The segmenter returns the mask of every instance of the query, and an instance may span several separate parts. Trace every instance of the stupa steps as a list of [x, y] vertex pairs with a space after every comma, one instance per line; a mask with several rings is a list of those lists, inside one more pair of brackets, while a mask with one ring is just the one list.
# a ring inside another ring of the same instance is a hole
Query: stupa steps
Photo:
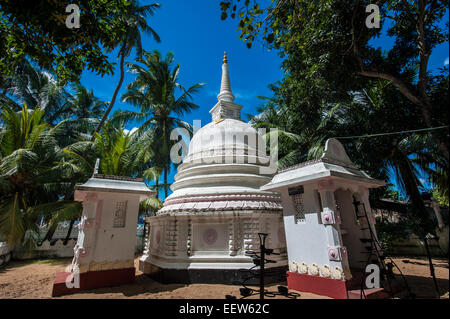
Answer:
[[247, 163], [227, 163], [223, 164], [200, 164], [183, 169], [178, 171], [174, 178], [175, 181], [188, 177], [192, 176], [214, 174], [236, 174], [240, 173], [247, 174], [255, 174], [270, 177], [273, 175], [271, 174], [260, 174], [261, 166], [259, 165]]
[[269, 166], [270, 162], [270, 158], [266, 157], [250, 155], [224, 155], [200, 156], [201, 155], [193, 157], [187, 158], [179, 167], [179, 171], [192, 167], [197, 166], [201, 166], [221, 164], [239, 164], [256, 165], [259, 167]]
[[208, 174], [206, 175], [197, 175], [181, 179], [172, 184], [171, 189], [174, 191], [181, 188], [198, 185], [204, 187], [213, 187], [217, 185], [224, 186], [244, 186], [251, 187], [257, 189], [270, 181], [270, 177], [262, 176], [254, 174]]

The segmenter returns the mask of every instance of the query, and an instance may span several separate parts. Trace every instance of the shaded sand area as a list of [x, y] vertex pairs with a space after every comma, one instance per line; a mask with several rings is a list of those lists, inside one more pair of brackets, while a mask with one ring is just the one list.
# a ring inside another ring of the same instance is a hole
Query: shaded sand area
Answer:
[[[228, 294], [239, 297], [239, 286], [231, 285], [205, 284], [161, 284], [147, 277], [137, 270], [135, 284], [117, 287], [96, 289], [86, 292], [60, 297], [61, 298], [85, 298], [89, 299], [102, 298], [143, 298], [166, 299], [209, 299], [213, 298], [222, 299]], [[64, 271], [66, 266], [71, 263], [71, 259], [53, 260], [13, 261], [0, 271], [0, 298], [50, 298], [54, 276], [56, 272]], [[404, 257], [393, 259], [404, 274], [413, 292], [420, 298], [433, 298], [433, 283], [429, 271], [427, 260], [423, 258], [412, 258]], [[449, 264], [447, 259], [433, 259], [441, 293], [444, 298], [448, 298], [449, 284]], [[301, 293], [301, 299], [315, 299], [327, 297], [306, 293]], [[277, 284], [266, 287], [270, 291], [277, 291]], [[135, 264], [136, 270], [139, 259], [135, 258]], [[258, 298], [258, 296], [252, 296], [249, 298]], [[287, 283], [278, 283], [284, 285]]]

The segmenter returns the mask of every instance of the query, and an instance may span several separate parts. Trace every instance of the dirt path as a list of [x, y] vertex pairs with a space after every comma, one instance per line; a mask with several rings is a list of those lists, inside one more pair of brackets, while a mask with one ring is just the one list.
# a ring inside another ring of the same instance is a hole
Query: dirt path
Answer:
[[[162, 284], [150, 279], [137, 270], [135, 283], [118, 287], [97, 289], [82, 293], [65, 296], [60, 298], [87, 298], [91, 299], [100, 298], [147, 298], [182, 299], [187, 298], [192, 299], [215, 298], [222, 299], [228, 294], [240, 297], [239, 286], [203, 284], [193, 284], [189, 285], [177, 284]], [[13, 261], [6, 267], [0, 270], [0, 298], [50, 298], [54, 276], [56, 272], [64, 271], [66, 266], [70, 264], [71, 259], [62, 259], [60, 260], [25, 261]], [[411, 258], [395, 258], [394, 260], [405, 275], [413, 291], [419, 297], [428, 298], [433, 296], [433, 284], [429, 272], [427, 263], [425, 259]], [[449, 265], [447, 260], [439, 259], [434, 259], [437, 275], [441, 289], [441, 295], [448, 294], [449, 288]], [[306, 293], [301, 293], [301, 299], [314, 299], [327, 297]], [[276, 291], [278, 285], [273, 285], [266, 288], [271, 291]], [[137, 269], [137, 258], [134, 265]]]

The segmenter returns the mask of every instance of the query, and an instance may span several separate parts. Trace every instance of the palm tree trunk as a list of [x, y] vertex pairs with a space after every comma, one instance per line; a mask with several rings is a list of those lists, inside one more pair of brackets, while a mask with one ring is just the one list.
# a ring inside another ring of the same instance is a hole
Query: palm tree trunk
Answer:
[[159, 199], [159, 176], [157, 176], [156, 179], [155, 183], [156, 193], [156, 199]]
[[165, 200], [168, 196], [168, 184], [167, 180], [168, 176], [168, 170], [169, 164], [167, 163], [165, 164], [164, 175], [164, 186]]
[[47, 232], [42, 241], [43, 243], [46, 240], [51, 241], [52, 239], [57, 226], [57, 224], [55, 225], [49, 226], [49, 228]]
[[64, 239], [63, 243], [65, 246], [70, 238], [70, 236], [73, 226], [75, 220], [73, 218], [70, 222], [69, 228], [65, 239]]
[[431, 221], [423, 200], [417, 185], [417, 179], [413, 171], [411, 162], [407, 156], [403, 154], [400, 150], [396, 149], [395, 154], [399, 171], [407, 193], [410, 197], [415, 212], [417, 213], [417, 217], [420, 221], [421, 228], [417, 230], [419, 233], [418, 235], [423, 239], [427, 256], [429, 263], [430, 275], [432, 276], [437, 297], [440, 298], [439, 288], [435, 274], [434, 267], [427, 240], [426, 235], [430, 230], [431, 226]]
[[120, 78], [117, 86], [116, 87], [114, 92], [110, 103], [101, 120], [93, 133], [92, 138], [91, 136], [91, 141], [94, 141], [95, 137], [95, 133], [101, 132], [100, 131], [106, 120], [115, 103], [117, 96], [123, 82], [124, 76], [124, 63], [126, 48], [126, 42], [124, 42], [120, 51]]

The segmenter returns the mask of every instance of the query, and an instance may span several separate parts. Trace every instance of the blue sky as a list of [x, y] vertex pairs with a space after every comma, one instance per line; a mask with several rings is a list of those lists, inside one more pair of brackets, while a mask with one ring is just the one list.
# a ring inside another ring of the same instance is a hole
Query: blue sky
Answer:
[[[214, 0], [195, 0], [191, 1], [169, 0], [161, 0], [162, 7], [157, 11], [156, 15], [148, 20], [150, 25], [156, 30], [162, 40], [159, 44], [145, 35], [143, 41], [143, 46], [148, 52], [156, 48], [164, 54], [170, 51], [174, 53], [176, 62], [180, 64], [180, 77], [179, 81], [183, 86], [187, 87], [200, 82], [206, 82], [205, 86], [195, 99], [195, 103], [201, 106], [199, 110], [185, 116], [185, 120], [191, 123], [193, 119], [201, 119], [203, 125], [210, 121], [209, 111], [217, 101], [216, 97], [220, 88], [221, 68], [224, 51], [227, 51], [230, 71], [232, 89], [236, 98], [235, 102], [244, 105], [244, 113], [256, 114], [256, 107], [260, 102], [257, 96], [264, 95], [270, 96], [268, 85], [282, 78], [283, 72], [280, 68], [281, 60], [275, 52], [269, 52], [257, 46], [251, 50], [247, 49], [244, 43], [238, 37], [236, 20], [221, 21], [219, 2]], [[100, 78], [94, 74], [85, 71], [82, 80], [83, 84], [94, 89], [96, 95], [106, 100], [110, 100], [119, 78], [119, 72], [113, 76]], [[120, 94], [125, 93], [125, 86], [133, 80], [134, 76], [127, 73]], [[114, 109], [127, 109], [131, 107], [125, 103], [119, 102]], [[127, 61], [133, 61], [132, 55]], [[129, 124], [130, 129], [134, 124]]]
[[[266, 86], [281, 79], [283, 75], [281, 68], [281, 60], [274, 51], [270, 52], [257, 45], [249, 51], [244, 42], [238, 38], [237, 21], [228, 19], [224, 22], [220, 18], [221, 12], [218, 0], [195, 0], [191, 1], [169, 0], [162, 0], [162, 7], [147, 21], [157, 32], [162, 40], [159, 44], [146, 35], [143, 39], [143, 48], [148, 51], [157, 49], [163, 54], [170, 51], [175, 54], [175, 62], [180, 64], [180, 74], [179, 81], [185, 88], [201, 82], [207, 83], [195, 98], [194, 102], [201, 107], [190, 114], [185, 115], [184, 120], [191, 124], [196, 120], [201, 120], [202, 127], [211, 121], [209, 110], [216, 104], [220, 86], [222, 62], [224, 51], [227, 52], [232, 91], [236, 97], [235, 102], [244, 106], [242, 113], [256, 114], [256, 108], [261, 103], [257, 96], [270, 96], [271, 92]], [[85, 86], [94, 89], [94, 93], [100, 98], [109, 101], [119, 80], [119, 70], [115, 75], [101, 78], [90, 72], [83, 73], [82, 82]], [[134, 75], [126, 73], [119, 97], [126, 91], [126, 85], [133, 81]], [[134, 108], [128, 104], [117, 101], [113, 110]], [[176, 172], [173, 169], [169, 177], [171, 183]], [[131, 129], [138, 124], [130, 123], [126, 128]], [[111, 55], [115, 61], [117, 53]], [[133, 55], [127, 60], [133, 62]], [[149, 0], [141, 3], [151, 3]]]
[[[180, 74], [179, 81], [185, 88], [200, 82], [207, 83], [193, 101], [201, 107], [190, 114], [185, 115], [184, 120], [192, 124], [194, 120], [201, 120], [202, 126], [211, 121], [209, 110], [215, 105], [220, 85], [222, 60], [224, 51], [227, 51], [232, 90], [236, 97], [235, 102], [244, 106], [242, 113], [256, 114], [256, 108], [262, 103], [256, 96], [271, 96], [268, 85], [282, 79], [281, 58], [273, 51], [269, 51], [259, 43], [255, 43], [252, 49], [247, 49], [244, 42], [238, 38], [237, 21], [229, 19], [223, 22], [220, 18], [221, 12], [218, 0], [193, 0], [189, 1], [173, 0], [161, 0], [162, 7], [158, 10], [154, 17], [149, 18], [148, 22], [156, 31], [160, 35], [162, 42], [158, 44], [147, 36], [143, 36], [143, 46], [145, 50], [150, 51], [157, 48], [163, 54], [170, 51], [174, 53], [176, 63], [180, 63]], [[97, 96], [106, 101], [110, 100], [119, 79], [119, 70], [112, 76], [101, 77], [89, 72], [83, 73], [82, 82], [87, 88], [92, 88]], [[435, 49], [429, 63], [429, 70], [436, 70], [448, 63], [449, 50], [448, 42]], [[384, 36], [372, 42], [376, 45], [387, 48], [392, 45], [392, 41]], [[127, 86], [134, 78], [133, 74], [126, 73], [119, 97], [125, 92]], [[122, 103], [119, 98], [113, 110], [124, 109], [134, 109], [129, 105]], [[131, 129], [138, 123], [129, 123], [126, 128]], [[175, 171], [171, 171], [169, 182], [172, 182]], [[115, 60], [117, 52], [111, 55], [111, 60]], [[141, 1], [141, 3], [150, 3], [154, 1]], [[133, 61], [133, 54], [127, 61]], [[448, 11], [444, 20], [448, 21]]]

